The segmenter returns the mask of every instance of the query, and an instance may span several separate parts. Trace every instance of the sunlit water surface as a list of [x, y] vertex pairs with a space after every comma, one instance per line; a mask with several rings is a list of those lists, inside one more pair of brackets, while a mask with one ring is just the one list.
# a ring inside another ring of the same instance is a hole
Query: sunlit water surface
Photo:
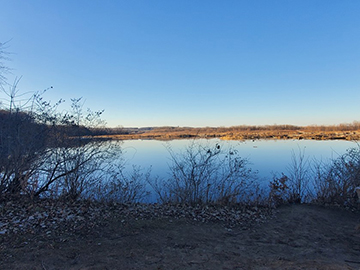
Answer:
[[[200, 143], [205, 145], [214, 146], [218, 143], [225, 149], [231, 147], [237, 149], [240, 156], [249, 160], [249, 165], [252, 170], [258, 172], [259, 181], [263, 186], [268, 184], [274, 175], [287, 174], [294, 154], [297, 156], [301, 153], [311, 162], [314, 160], [326, 163], [336, 158], [345, 153], [347, 149], [357, 146], [355, 142], [347, 141], [339, 141], [335, 140], [329, 141], [301, 140], [286, 140], [224, 141], [217, 139], [209, 140], [197, 140], [196, 143]], [[123, 142], [122, 148], [124, 152], [124, 156], [128, 166], [133, 165], [138, 165], [145, 169], [151, 167], [151, 173], [152, 177], [159, 177], [163, 179], [170, 178], [169, 164], [171, 164], [170, 155], [166, 147], [168, 144], [175, 153], [179, 153], [193, 142], [193, 140], [175, 140], [166, 142], [154, 140], [127, 140]]]

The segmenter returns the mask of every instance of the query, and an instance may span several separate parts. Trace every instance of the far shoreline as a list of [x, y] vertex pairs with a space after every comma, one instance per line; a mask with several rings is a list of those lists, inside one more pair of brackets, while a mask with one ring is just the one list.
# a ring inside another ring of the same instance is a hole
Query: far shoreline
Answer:
[[93, 137], [100, 139], [127, 140], [135, 140], [139, 139], [146, 140], [165, 140], [188, 139], [208, 139], [217, 138], [223, 140], [258, 140], [262, 139], [279, 140], [340, 140], [355, 141], [360, 140], [360, 124], [355, 123], [353, 124], [345, 124], [334, 126], [311, 126], [301, 127], [288, 125], [258, 126], [217, 127], [219, 128], [209, 127], [202, 128], [182, 127], [161, 127], [135, 128], [107, 129], [106, 134], [96, 135]]

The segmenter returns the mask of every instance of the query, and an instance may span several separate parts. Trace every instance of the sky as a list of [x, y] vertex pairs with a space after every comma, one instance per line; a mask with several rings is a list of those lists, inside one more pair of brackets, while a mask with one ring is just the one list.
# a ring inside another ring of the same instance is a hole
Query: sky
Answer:
[[5, 43], [11, 59], [5, 63], [12, 71], [6, 75], [10, 84], [18, 77], [22, 77], [17, 87], [21, 93], [31, 93], [52, 87], [43, 97], [54, 103], [62, 97], [69, 106], [71, 98], [82, 98], [85, 107], [95, 111], [105, 109], [103, 117], [109, 127], [188, 126], [198, 127], [211, 126], [261, 125], [285, 124], [302, 125], [328, 125], [360, 121], [360, 1], [356, 0], [148, 0], [60, 0], [0, 0], [0, 43]]

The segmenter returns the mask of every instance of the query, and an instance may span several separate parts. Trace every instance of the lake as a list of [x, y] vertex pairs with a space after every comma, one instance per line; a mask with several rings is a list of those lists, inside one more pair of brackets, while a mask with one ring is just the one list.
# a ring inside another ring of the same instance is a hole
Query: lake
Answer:
[[[251, 169], [258, 172], [259, 181], [263, 186], [267, 186], [270, 180], [272, 180], [274, 174], [287, 173], [293, 154], [298, 155], [301, 151], [310, 161], [314, 159], [318, 161], [327, 162], [338, 157], [346, 152], [346, 149], [357, 146], [355, 142], [338, 140], [325, 141], [307, 140], [272, 140], [240, 141], [224, 141], [217, 139], [206, 140], [198, 138], [197, 142], [215, 146], [218, 142], [223, 148], [232, 147], [238, 150], [240, 156], [249, 160]], [[194, 140], [175, 140], [171, 141], [143, 140], [124, 140], [122, 146], [124, 156], [127, 161], [127, 165], [138, 165], [145, 169], [151, 166], [152, 170], [151, 176], [158, 176], [161, 178], [170, 178], [170, 171], [168, 166], [171, 162], [170, 155], [165, 145], [169, 145], [176, 154], [182, 151]]]

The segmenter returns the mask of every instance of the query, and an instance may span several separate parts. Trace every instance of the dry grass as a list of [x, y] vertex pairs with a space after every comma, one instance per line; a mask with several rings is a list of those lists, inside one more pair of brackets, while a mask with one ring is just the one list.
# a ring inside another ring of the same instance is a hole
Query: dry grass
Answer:
[[[288, 125], [258, 126], [245, 126], [223, 127], [207, 127], [203, 128], [183, 127], [158, 127], [142, 129], [133, 128], [131, 129], [108, 129], [97, 136], [103, 138], [108, 138], [124, 140], [127, 139], [153, 139], [166, 140], [177, 139], [200, 138], [218, 138], [226, 140], [269, 139], [300, 139], [323, 140], [360, 140], [360, 125], [357, 121], [352, 124], [344, 124], [329, 126], [304, 126], [304, 127]], [[102, 132], [96, 132], [98, 134]]]

